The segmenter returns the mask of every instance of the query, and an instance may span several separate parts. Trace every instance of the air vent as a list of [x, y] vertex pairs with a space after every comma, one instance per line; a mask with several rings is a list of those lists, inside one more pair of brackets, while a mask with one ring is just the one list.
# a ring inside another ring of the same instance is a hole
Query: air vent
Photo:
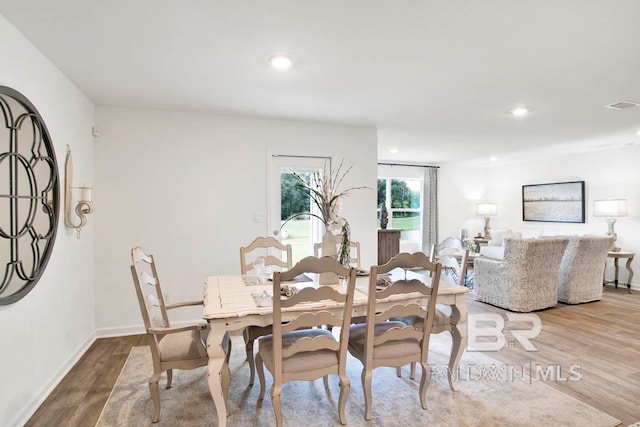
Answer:
[[607, 108], [618, 110], [623, 110], [635, 107], [639, 105], [640, 105], [640, 103], [638, 103], [631, 101], [620, 101], [604, 106]]

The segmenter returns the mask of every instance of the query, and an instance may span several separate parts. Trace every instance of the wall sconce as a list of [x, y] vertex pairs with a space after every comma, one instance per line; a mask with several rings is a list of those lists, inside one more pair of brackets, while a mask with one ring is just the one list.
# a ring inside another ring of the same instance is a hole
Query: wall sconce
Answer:
[[[629, 216], [628, 215], [626, 199], [609, 199], [605, 200], [594, 200], [594, 211], [593, 215], [596, 217], [607, 217], [608, 230], [607, 235], [614, 237], [614, 246], [617, 239], [617, 235], [614, 230], [614, 226], [617, 217]], [[618, 251], [621, 249], [615, 246], [613, 251]]]
[[[76, 229], [77, 237], [79, 240], [81, 228], [85, 226], [87, 222], [86, 215], [93, 213], [92, 192], [91, 186], [83, 186], [75, 187], [72, 185], [73, 181], [73, 167], [71, 151], [67, 144], [67, 152], [65, 166], [65, 226]], [[79, 190], [79, 199], [73, 212], [71, 209], [72, 201], [72, 190]], [[73, 213], [75, 210], [75, 214], [79, 217], [79, 223], [76, 223]]]
[[490, 227], [490, 216], [495, 216], [497, 213], [497, 208], [495, 203], [490, 203], [487, 202], [483, 203], [479, 203], [477, 206], [477, 215], [485, 217], [484, 234], [483, 238], [486, 240], [491, 240], [490, 231], [489, 233]]

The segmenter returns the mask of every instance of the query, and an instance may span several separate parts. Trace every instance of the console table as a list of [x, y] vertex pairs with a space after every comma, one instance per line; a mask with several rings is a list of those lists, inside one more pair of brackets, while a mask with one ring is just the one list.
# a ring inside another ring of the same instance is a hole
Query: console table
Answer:
[[380, 265], [385, 263], [391, 259], [391, 258], [399, 253], [401, 229], [378, 229], [378, 264]]
[[[607, 257], [609, 258], [613, 258], [614, 262], [614, 266], [615, 274], [613, 281], [608, 281], [604, 280], [604, 284], [610, 283], [614, 283], [616, 289], [618, 287], [619, 281], [619, 259], [627, 259], [625, 266], [628, 272], [628, 276], [626, 284], [630, 294], [631, 292], [631, 284], [634, 272], [631, 267], [631, 264], [636, 253], [630, 252], [618, 251], [620, 252], [608, 252]], [[622, 285], [625, 283], [620, 283]]]

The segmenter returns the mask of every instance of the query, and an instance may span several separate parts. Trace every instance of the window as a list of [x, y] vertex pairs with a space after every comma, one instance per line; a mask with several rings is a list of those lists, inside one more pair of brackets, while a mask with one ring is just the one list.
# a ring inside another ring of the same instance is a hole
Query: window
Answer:
[[412, 178], [380, 177], [378, 180], [378, 227], [379, 225], [379, 214], [381, 205], [385, 205], [389, 213], [389, 222], [387, 226], [389, 228], [402, 229], [401, 242], [408, 243], [414, 243], [421, 242], [422, 236], [422, 218], [423, 212], [422, 179]]
[[[299, 184], [299, 179], [292, 173], [293, 169], [289, 168], [281, 168], [280, 213], [281, 243], [292, 245], [292, 260], [293, 264], [312, 254], [313, 240], [318, 241], [316, 236], [314, 240], [314, 233], [313, 225], [319, 226], [316, 219], [305, 213], [312, 213], [316, 214], [315, 204], [311, 202], [310, 196], [302, 190]], [[294, 171], [304, 178], [309, 183], [313, 172], [305, 169], [298, 168]], [[321, 234], [317, 231], [316, 235]]]

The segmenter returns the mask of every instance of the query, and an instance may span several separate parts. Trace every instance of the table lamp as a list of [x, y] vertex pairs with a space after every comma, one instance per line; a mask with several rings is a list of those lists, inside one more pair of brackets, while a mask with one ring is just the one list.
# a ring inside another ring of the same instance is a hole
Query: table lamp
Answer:
[[[614, 246], [617, 239], [617, 235], [614, 230], [614, 225], [618, 216], [619, 217], [628, 216], [626, 199], [608, 199], [604, 200], [594, 200], [594, 211], [593, 215], [596, 217], [607, 217], [608, 230], [607, 235], [614, 237]], [[621, 249], [615, 246], [614, 251], [618, 251]]]
[[491, 238], [489, 230], [490, 230], [490, 217], [497, 215], [497, 209], [495, 203], [490, 203], [486, 202], [484, 203], [479, 203], [477, 206], [477, 214], [480, 216], [484, 216], [485, 221], [484, 230], [484, 234], [483, 239], [490, 240]]

